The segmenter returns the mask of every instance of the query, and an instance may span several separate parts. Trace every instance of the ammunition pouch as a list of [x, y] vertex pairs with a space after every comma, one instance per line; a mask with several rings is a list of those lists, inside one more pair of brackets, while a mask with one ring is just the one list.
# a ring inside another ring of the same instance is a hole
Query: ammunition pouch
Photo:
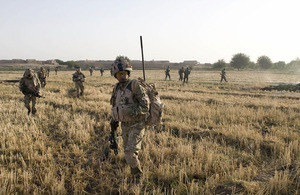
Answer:
[[146, 118], [145, 114], [140, 114], [136, 115], [132, 114], [134, 113], [133, 110], [136, 105], [120, 105], [122, 106], [113, 107], [111, 113], [112, 111], [112, 117], [115, 121], [126, 122], [134, 122], [139, 121], [147, 119]]

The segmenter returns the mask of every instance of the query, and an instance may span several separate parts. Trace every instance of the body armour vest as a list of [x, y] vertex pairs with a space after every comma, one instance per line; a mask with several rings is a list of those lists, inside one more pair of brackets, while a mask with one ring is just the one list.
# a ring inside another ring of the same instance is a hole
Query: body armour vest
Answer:
[[27, 79], [29, 78], [23, 77], [21, 80], [21, 85], [25, 85], [28, 89], [33, 90], [33, 91], [38, 90], [39, 86], [39, 82], [37, 77], [34, 75], [32, 79]]
[[145, 114], [141, 114], [135, 115], [135, 111], [138, 107], [139, 106], [138, 101], [134, 99], [134, 94], [132, 91], [132, 81], [134, 80], [130, 80], [125, 86], [124, 88], [121, 88], [120, 84], [117, 84], [114, 89], [112, 98], [111, 103], [113, 105], [112, 112], [112, 117], [115, 121], [126, 122], [133, 122], [138, 121], [145, 120]]

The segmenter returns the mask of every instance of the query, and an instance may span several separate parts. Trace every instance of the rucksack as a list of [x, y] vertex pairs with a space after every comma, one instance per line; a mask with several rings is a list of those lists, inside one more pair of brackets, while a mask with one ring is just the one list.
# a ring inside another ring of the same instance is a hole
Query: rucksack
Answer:
[[134, 95], [136, 92], [136, 87], [138, 82], [146, 91], [147, 96], [149, 97], [150, 103], [149, 111], [150, 115], [147, 120], [146, 124], [150, 126], [153, 126], [161, 124], [162, 120], [163, 110], [164, 105], [160, 100], [160, 98], [156, 89], [154, 83], [148, 83], [142, 79], [140, 78], [137, 79], [139, 80], [133, 80], [132, 83], [132, 91]]

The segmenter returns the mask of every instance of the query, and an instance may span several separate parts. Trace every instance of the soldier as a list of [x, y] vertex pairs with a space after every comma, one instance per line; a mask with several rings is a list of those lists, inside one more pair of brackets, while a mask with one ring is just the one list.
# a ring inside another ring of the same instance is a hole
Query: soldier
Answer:
[[41, 67], [39, 72], [38, 73], [38, 77], [40, 81], [42, 89], [44, 86], [45, 88], [46, 82], [46, 80], [47, 74], [44, 68], [45, 67]]
[[227, 82], [226, 77], [226, 75], [225, 68], [223, 68], [220, 74], [221, 76], [221, 81], [220, 82], [224, 81], [223, 80], [223, 78], [225, 82]]
[[89, 68], [90, 76], [92, 76], [93, 72], [93, 68], [91, 67]]
[[101, 76], [103, 76], [104, 70], [101, 66], [100, 70]]
[[187, 67], [185, 71], [184, 72], [184, 79], [183, 83], [186, 83], [184, 82], [188, 83], [188, 79], [190, 72], [189, 68]]
[[170, 67], [168, 65], [168, 67], [165, 71], [165, 76], [166, 74], [165, 79], [166, 80], [168, 76], [170, 81], [171, 80], [170, 75]]
[[[36, 113], [35, 103], [36, 105], [36, 97], [41, 97], [39, 94], [40, 87], [40, 83], [38, 78], [32, 69], [26, 69], [23, 76], [20, 80], [19, 82], [19, 86], [20, 92], [21, 90], [24, 95], [24, 100], [25, 106], [28, 110], [28, 115], [29, 115], [31, 111], [33, 115], [34, 114]], [[30, 102], [32, 102], [32, 107], [30, 107]]]
[[48, 78], [50, 74], [50, 69], [51, 68], [47, 67], [47, 74]]
[[55, 69], [55, 75], [57, 75], [58, 70], [58, 66], [56, 66]]
[[180, 68], [182, 69], [179, 69], [178, 74], [179, 72], [179, 81], [182, 81], [183, 79], [184, 67]]
[[[79, 67], [77, 67], [76, 71], [73, 75], [73, 82], [75, 82], [75, 86], [77, 91], [77, 95], [78, 99], [80, 94], [82, 97], [84, 91], [84, 87], [83, 83], [85, 80], [85, 75], [81, 72], [81, 68]], [[80, 93], [79, 92], [80, 89]]]
[[[149, 98], [145, 93], [145, 89], [135, 80], [129, 80], [131, 70], [132, 72], [132, 67], [128, 58], [123, 56], [118, 56], [114, 62], [112, 66], [112, 73], [119, 82], [115, 85], [110, 102], [112, 106], [112, 118], [111, 125], [117, 127], [120, 121], [121, 123], [122, 135], [125, 157], [127, 164], [130, 166], [133, 179], [133, 181], [139, 183], [142, 175], [142, 171], [138, 155], [141, 148], [142, 138], [143, 138], [146, 124], [146, 120], [149, 115], [148, 108], [149, 110]], [[111, 134], [115, 132], [116, 128], [111, 131]], [[135, 92], [133, 95], [133, 87]]]

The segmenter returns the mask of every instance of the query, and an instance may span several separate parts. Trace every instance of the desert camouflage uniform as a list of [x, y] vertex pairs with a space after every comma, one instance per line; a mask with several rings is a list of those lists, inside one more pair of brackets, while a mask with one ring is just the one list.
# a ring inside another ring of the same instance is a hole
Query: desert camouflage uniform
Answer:
[[168, 67], [165, 71], [165, 80], [166, 80], [168, 76], [170, 81], [171, 80], [170, 75], [170, 68]]
[[[41, 86], [38, 78], [32, 69], [27, 69], [24, 73], [23, 77], [20, 79], [19, 83], [19, 87], [20, 91], [23, 91], [24, 88], [27, 88], [32, 91], [36, 91], [39, 92]], [[28, 110], [28, 115], [32, 110], [32, 114], [35, 114], [36, 112], [35, 103], [36, 105], [36, 98], [34, 95], [28, 94], [24, 94], [24, 100], [25, 106]], [[30, 107], [30, 102], [32, 102], [32, 107]]]
[[104, 70], [105, 69], [101, 68], [100, 69], [101, 76], [103, 76]]
[[182, 67], [183, 68], [179, 69], [178, 73], [179, 75], [179, 81], [182, 81], [183, 79], [184, 68]]
[[46, 73], [47, 71], [47, 75], [49, 78], [50, 72], [50, 68], [48, 66]]
[[185, 72], [184, 70], [184, 79], [183, 83], [186, 83], [184, 82], [188, 83], [188, 79], [190, 72], [189, 68], [186, 68]]
[[91, 67], [89, 68], [90, 76], [92, 76], [93, 72], [93, 68]]
[[55, 67], [55, 75], [57, 75], [58, 69], [58, 67]]
[[46, 80], [47, 74], [44, 68], [42, 67], [38, 73], [38, 77], [40, 81], [42, 89], [44, 86], [45, 88], [46, 82]]
[[[81, 72], [80, 68], [79, 71], [77, 68], [77, 70], [73, 75], [73, 82], [75, 82], [75, 86], [77, 91], [77, 97], [79, 97], [79, 95], [83, 95], [84, 90], [84, 86], [83, 83], [85, 80], [85, 75]], [[80, 89], [80, 93], [79, 91]]]
[[221, 78], [220, 82], [224, 81], [223, 80], [223, 78], [225, 82], [227, 82], [226, 78], [226, 74], [225, 69], [226, 68], [222, 69], [221, 74]]
[[[140, 162], [138, 158], [138, 154], [141, 148], [142, 138], [143, 140], [145, 129], [145, 124], [146, 120], [149, 115], [148, 108], [149, 110], [149, 101], [148, 97], [145, 93], [145, 89], [133, 80], [128, 80], [122, 87], [119, 83], [115, 86], [110, 102], [113, 107], [112, 110], [112, 116], [115, 121], [120, 121], [121, 123], [122, 134], [123, 144], [126, 162], [130, 165], [132, 174], [137, 175], [142, 173]], [[133, 85], [135, 85], [135, 94], [133, 94], [132, 89]], [[134, 82], [134, 84], [131, 83]]]

